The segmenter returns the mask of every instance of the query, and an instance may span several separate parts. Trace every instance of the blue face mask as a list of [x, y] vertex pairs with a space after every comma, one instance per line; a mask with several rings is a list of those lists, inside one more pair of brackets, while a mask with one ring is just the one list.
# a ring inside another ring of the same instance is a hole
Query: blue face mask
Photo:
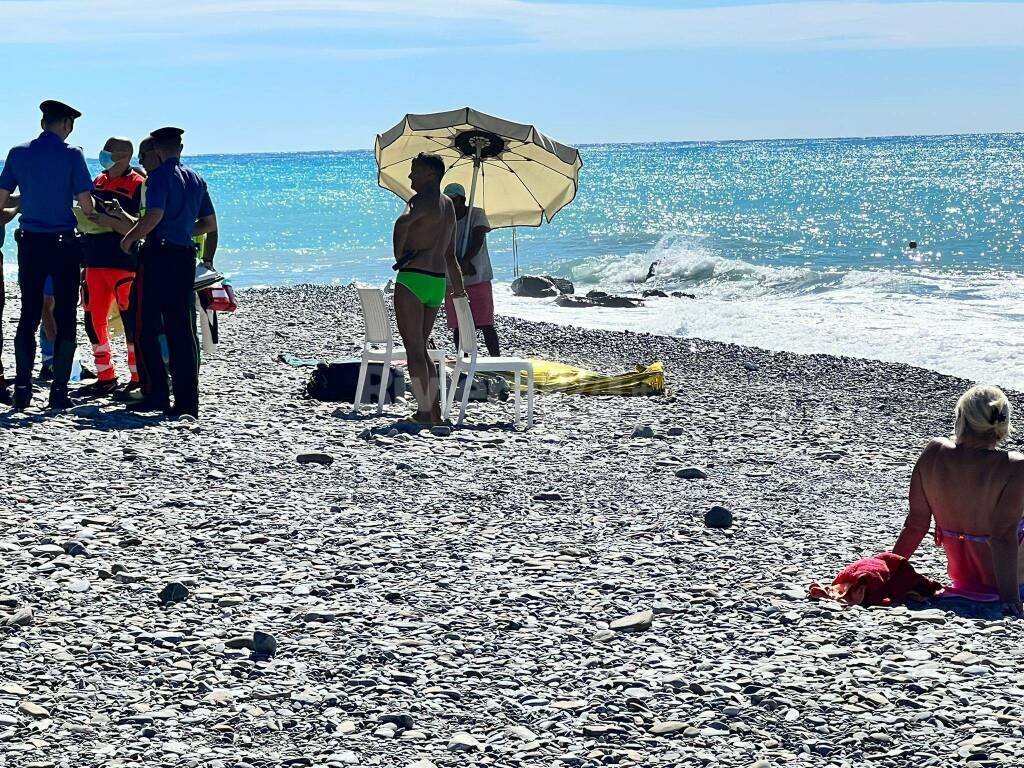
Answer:
[[112, 153], [106, 150], [101, 150], [99, 154], [99, 162], [103, 170], [109, 170], [115, 163], [112, 156]]

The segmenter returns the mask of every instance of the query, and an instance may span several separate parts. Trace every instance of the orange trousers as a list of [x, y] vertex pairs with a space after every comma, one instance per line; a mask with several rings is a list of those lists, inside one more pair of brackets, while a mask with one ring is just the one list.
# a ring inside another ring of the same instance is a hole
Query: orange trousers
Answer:
[[85, 328], [92, 345], [97, 377], [102, 382], [116, 379], [109, 338], [108, 317], [112, 303], [116, 301], [126, 336], [128, 364], [132, 382], [139, 382], [134, 344], [135, 314], [132, 297], [135, 272], [121, 269], [96, 267], [86, 267], [83, 288], [83, 301]]

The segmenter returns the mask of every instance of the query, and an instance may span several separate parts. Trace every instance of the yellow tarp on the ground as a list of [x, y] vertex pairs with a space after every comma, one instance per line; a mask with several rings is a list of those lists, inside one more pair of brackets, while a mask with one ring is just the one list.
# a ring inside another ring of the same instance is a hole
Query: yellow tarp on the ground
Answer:
[[647, 366], [639, 365], [635, 370], [617, 375], [607, 375], [557, 362], [538, 359], [531, 359], [534, 369], [535, 387], [538, 392], [559, 392], [569, 394], [617, 395], [626, 396], [643, 396], [663, 393], [665, 388], [664, 367], [660, 361]]

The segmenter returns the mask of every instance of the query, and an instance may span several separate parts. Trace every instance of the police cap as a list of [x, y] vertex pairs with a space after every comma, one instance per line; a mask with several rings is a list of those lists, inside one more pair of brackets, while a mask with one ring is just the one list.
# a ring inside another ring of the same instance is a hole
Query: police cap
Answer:
[[81, 117], [82, 113], [67, 104], [54, 100], [46, 100], [41, 103], [39, 107], [45, 117], [60, 118], [67, 118], [76, 119]]
[[185, 129], [173, 127], [163, 127], [152, 131], [150, 135], [158, 142], [167, 142], [180, 141]]

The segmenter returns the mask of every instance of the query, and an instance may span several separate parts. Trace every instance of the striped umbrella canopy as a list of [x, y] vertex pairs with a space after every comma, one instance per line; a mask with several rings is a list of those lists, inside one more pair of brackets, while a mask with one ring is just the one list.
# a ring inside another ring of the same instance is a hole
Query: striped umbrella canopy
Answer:
[[582, 162], [578, 149], [550, 139], [532, 126], [494, 117], [470, 108], [430, 114], [409, 114], [393, 128], [377, 136], [375, 146], [379, 185], [408, 201], [414, 194], [408, 177], [413, 159], [421, 152], [434, 153], [443, 158], [447, 168], [443, 184], [458, 182], [470, 190], [468, 206], [483, 208], [492, 228], [541, 225], [574, 199], [578, 188], [578, 177]]

